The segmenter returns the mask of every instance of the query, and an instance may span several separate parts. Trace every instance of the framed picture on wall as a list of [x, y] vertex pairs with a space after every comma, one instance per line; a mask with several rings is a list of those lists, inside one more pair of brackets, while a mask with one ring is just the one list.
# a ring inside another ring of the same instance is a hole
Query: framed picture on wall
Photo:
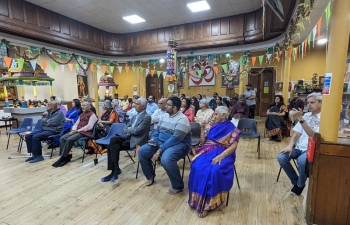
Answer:
[[88, 83], [87, 76], [82, 75], [78, 75], [77, 78], [77, 87], [79, 99], [80, 98], [84, 96], [87, 96], [89, 94], [88, 89], [89, 91], [88, 87]]
[[324, 85], [324, 78], [326, 77], [323, 76], [319, 76], [319, 86], [323, 87]]
[[178, 76], [177, 77], [177, 85], [178, 89], [183, 89], [184, 87], [183, 82], [185, 73], [186, 73], [185, 67], [178, 67], [178, 72], [180, 72]]
[[222, 70], [222, 87], [231, 88], [235, 86], [239, 86], [239, 75], [240, 65], [238, 61], [231, 61], [229, 62], [221, 64], [223, 65], [227, 65], [227, 69], [225, 73], [223, 69]]

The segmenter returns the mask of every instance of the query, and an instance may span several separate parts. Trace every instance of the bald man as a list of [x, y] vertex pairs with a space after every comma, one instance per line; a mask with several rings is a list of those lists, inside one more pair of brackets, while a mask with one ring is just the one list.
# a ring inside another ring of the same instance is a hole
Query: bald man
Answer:
[[161, 116], [165, 114], [166, 112], [166, 105], [167, 99], [165, 98], [161, 98], [158, 102], [158, 109], [151, 115], [152, 123], [150, 134], [151, 136], [152, 134], [154, 129], [156, 128]]

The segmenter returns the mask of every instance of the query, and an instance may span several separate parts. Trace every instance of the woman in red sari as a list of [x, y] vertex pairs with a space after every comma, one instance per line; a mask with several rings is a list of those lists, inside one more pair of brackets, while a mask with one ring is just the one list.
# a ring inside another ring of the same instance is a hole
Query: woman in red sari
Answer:
[[180, 111], [188, 118], [189, 122], [195, 122], [194, 119], [195, 114], [195, 110], [191, 107], [191, 100], [188, 98], [183, 98], [181, 102], [181, 106]]

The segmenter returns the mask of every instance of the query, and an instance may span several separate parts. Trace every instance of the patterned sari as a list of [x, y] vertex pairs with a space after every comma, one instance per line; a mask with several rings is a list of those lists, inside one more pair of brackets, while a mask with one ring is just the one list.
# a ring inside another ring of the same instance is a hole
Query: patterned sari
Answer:
[[[284, 136], [287, 136], [287, 127], [284, 121], [285, 116], [269, 115], [268, 115], [266, 120], [265, 122], [265, 126], [267, 130], [267, 135], [269, 138], [273, 138], [279, 141], [282, 141]], [[287, 113], [287, 108], [284, 104], [282, 105], [271, 105], [269, 111], [272, 112], [280, 113], [285, 112]]]
[[220, 154], [232, 144], [239, 139], [240, 130], [235, 127], [229, 120], [224, 122], [212, 125], [208, 133], [206, 142], [196, 150], [196, 154], [192, 160], [191, 169], [189, 177], [189, 198], [188, 202], [190, 206], [199, 212], [203, 212], [205, 210], [213, 210], [225, 202], [228, 192], [233, 185], [234, 172], [235, 152], [223, 159], [220, 165], [218, 164], [212, 165], [212, 161], [216, 156]]

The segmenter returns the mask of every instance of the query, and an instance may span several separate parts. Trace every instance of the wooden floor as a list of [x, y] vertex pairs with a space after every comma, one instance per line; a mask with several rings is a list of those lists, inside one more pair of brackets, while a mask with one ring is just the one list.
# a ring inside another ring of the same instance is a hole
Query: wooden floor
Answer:
[[[229, 203], [228, 207], [223, 205], [203, 219], [199, 218], [196, 212], [187, 205], [188, 191], [187, 187], [184, 192], [174, 196], [169, 196], [166, 192], [171, 185], [163, 168], [159, 166], [156, 171], [156, 183], [149, 187], [144, 186], [145, 178], [141, 172], [139, 179], [135, 179], [137, 163], [133, 163], [127, 156], [125, 152], [121, 153], [120, 165], [123, 172], [116, 182], [101, 183], [100, 178], [108, 174], [106, 167], [106, 160], [101, 160], [96, 166], [91, 163], [87, 165], [85, 163], [91, 162], [93, 155], [86, 158], [84, 164], [81, 163], [81, 152], [77, 149], [73, 149], [73, 161], [63, 168], [54, 168], [50, 165], [58, 159], [57, 151], [53, 159], [46, 158], [43, 162], [33, 164], [25, 163], [23, 158], [19, 159], [8, 159], [8, 156], [27, 155], [25, 147], [21, 153], [17, 153], [17, 137], [11, 135], [10, 149], [6, 150], [7, 137], [2, 129], [0, 141], [0, 225], [5, 224], [89, 224], [93, 225], [102, 224], [202, 224], [264, 224], [269, 225], [292, 224], [305, 224], [304, 213], [306, 193], [306, 188], [301, 196], [293, 196], [288, 193], [292, 186], [286, 175], [282, 172], [279, 183], [276, 179], [279, 168], [276, 158], [277, 153], [286, 145], [290, 138], [284, 139], [282, 143], [264, 141], [263, 136], [261, 143], [261, 159], [257, 160], [257, 140], [247, 139], [241, 139], [237, 151], [236, 165], [241, 189], [239, 190], [235, 181], [230, 193]], [[185, 187], [187, 184], [189, 169], [189, 164], [187, 160], [185, 171]], [[261, 121], [258, 130], [263, 131]], [[182, 159], [178, 164], [182, 166]]]

